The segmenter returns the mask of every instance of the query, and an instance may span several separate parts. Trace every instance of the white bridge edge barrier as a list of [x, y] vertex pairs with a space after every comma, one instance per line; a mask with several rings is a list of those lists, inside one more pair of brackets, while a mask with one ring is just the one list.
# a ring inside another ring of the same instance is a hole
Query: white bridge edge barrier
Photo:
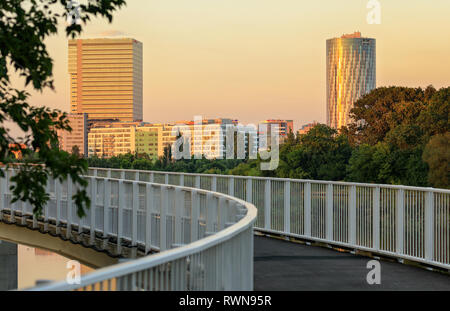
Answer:
[[168, 184], [186, 186], [220, 192], [239, 198], [255, 205], [258, 210], [258, 214], [254, 229], [258, 231], [331, 244], [357, 250], [365, 251], [396, 258], [400, 260], [406, 259], [450, 270], [450, 190], [407, 186], [324, 181], [258, 177], [134, 170], [95, 168], [90, 168], [89, 174], [97, 176], [110, 176], [131, 180], [142, 180]]
[[118, 246], [117, 251], [121, 250], [122, 241], [126, 241], [133, 246], [140, 246], [147, 251], [160, 251], [159, 253], [100, 269], [83, 276], [80, 284], [70, 284], [65, 281], [56, 282], [28, 289], [31, 290], [165, 290], [253, 290], [253, 224], [257, 216], [256, 208], [252, 204], [225, 194], [186, 187], [160, 184], [142, 181], [131, 181], [109, 177], [87, 176], [89, 183], [88, 190], [91, 195], [91, 209], [87, 211], [87, 216], [81, 220], [77, 217], [74, 202], [70, 199], [76, 190], [69, 179], [62, 184], [57, 180], [50, 180], [47, 185], [47, 189], [50, 194], [50, 200], [44, 209], [43, 214], [38, 220], [33, 215], [31, 206], [23, 201], [11, 204], [10, 179], [15, 170], [4, 170], [7, 178], [0, 179], [0, 222], [8, 211], [11, 220], [15, 223], [17, 215], [22, 225], [27, 225], [27, 219], [32, 218], [32, 227], [36, 228], [42, 223], [45, 231], [54, 224], [56, 232], [61, 235], [61, 226], [66, 226], [65, 238], [71, 238], [73, 234], [72, 228], [78, 227], [78, 233], [89, 231], [89, 243], [93, 244], [99, 235], [106, 239], [114, 237]]

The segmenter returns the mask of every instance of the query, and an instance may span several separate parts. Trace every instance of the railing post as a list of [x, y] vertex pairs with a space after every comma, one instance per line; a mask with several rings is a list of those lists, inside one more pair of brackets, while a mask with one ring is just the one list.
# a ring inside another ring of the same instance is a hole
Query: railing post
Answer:
[[252, 195], [252, 179], [250, 178], [249, 177], [246, 181], [246, 201], [250, 203], [252, 203], [253, 200]]
[[34, 229], [38, 228], [37, 218], [35, 214], [33, 212], [32, 228]]
[[5, 169], [1, 168], [2, 172], [3, 170], [4, 177], [0, 179], [0, 221], [2, 221], [3, 217], [3, 210], [5, 209], [6, 203], [6, 193], [7, 181], [8, 175], [7, 177], [7, 172]]
[[356, 243], [356, 186], [352, 185], [351, 187], [350, 185], [349, 206], [349, 211], [348, 213], [349, 217], [348, 230], [349, 230], [348, 234], [349, 244], [351, 245], [355, 245]]
[[160, 251], [163, 251], [167, 249], [167, 232], [166, 228], [167, 224], [168, 200], [168, 190], [166, 186], [161, 186], [161, 201], [160, 208], [161, 206], [160, 213]]
[[327, 184], [326, 193], [326, 236], [327, 240], [332, 241], [333, 239], [333, 185], [334, 184], [331, 183]]
[[123, 210], [125, 202], [125, 191], [124, 180], [120, 178], [119, 183], [119, 199], [117, 211], [118, 215], [117, 214], [118, 218], [117, 224], [118, 222], [117, 237], [117, 253], [121, 255], [121, 249], [122, 249], [121, 245], [121, 241], [123, 234]]
[[206, 223], [206, 232], [212, 235], [215, 231], [215, 223], [217, 219], [217, 214], [216, 207], [214, 203], [214, 198], [212, 194], [208, 193], [206, 197], [207, 201]]
[[[15, 211], [16, 207], [18, 204], [18, 202], [15, 202], [10, 204], [10, 222], [15, 223], [16, 223], [15, 215]], [[12, 177], [18, 174], [17, 173], [16, 170], [14, 170], [13, 169], [12, 174], [11, 178]], [[11, 191], [11, 199], [13, 195]]]
[[376, 187], [374, 188], [373, 189], [373, 247], [376, 251], [380, 249], [380, 187]]
[[125, 180], [125, 172], [126, 171], [122, 170], [120, 172], [120, 179]]
[[153, 183], [155, 182], [155, 173], [151, 172], [150, 173], [150, 182]]
[[434, 261], [434, 235], [433, 231], [434, 227], [434, 194], [431, 190], [425, 193], [425, 259], [429, 261]]
[[[44, 232], [48, 232], [49, 213], [49, 208], [48, 201], [44, 206]], [[46, 193], [48, 193], [50, 192], [49, 186], [50, 180], [47, 180], [46, 187], [45, 185]], [[11, 207], [11, 214], [13, 217], [13, 207]]]
[[166, 173], [164, 176], [165, 180], [166, 181], [164, 181], [167, 186], [169, 183], [169, 174]]
[[151, 247], [151, 234], [152, 220], [153, 200], [153, 188], [150, 184], [146, 184], [146, 229], [145, 248], [145, 252], [146, 254], [150, 251]]
[[229, 178], [228, 176], [228, 193], [230, 196], [234, 196], [234, 177], [230, 176]]
[[104, 181], [104, 199], [103, 218], [103, 222], [104, 226], [103, 235], [104, 238], [107, 238], [109, 233], [109, 216], [110, 212], [111, 194], [111, 183], [110, 179], [108, 179]]
[[285, 233], [290, 233], [290, 183], [289, 181], [285, 181], [284, 184], [284, 229]]
[[195, 188], [200, 189], [201, 187], [201, 181], [200, 176], [195, 176], [194, 187]]
[[226, 209], [227, 207], [227, 203], [225, 199], [226, 198], [220, 197], [219, 200], [219, 212], [218, 231], [219, 231], [225, 228], [225, 224], [227, 220], [226, 218], [227, 213]]
[[304, 235], [308, 237], [312, 236], [311, 235], [311, 188], [311, 184], [312, 183], [308, 182], [304, 184]]
[[[21, 203], [22, 208], [21, 213], [22, 211], [21, 216], [22, 214], [21, 219], [21, 223], [22, 225], [26, 225], [26, 219], [25, 215], [26, 211], [26, 204], [27, 206], [28, 202], [21, 202]], [[57, 227], [57, 231], [59, 234], [59, 227]]]
[[[60, 179], [55, 179], [55, 187], [56, 207], [56, 219], [55, 226], [56, 234], [59, 234], [60, 232], [61, 209], [62, 192], [61, 185], [61, 184], [59, 180]], [[22, 219], [24, 219], [23, 216], [24, 215], [22, 212]], [[25, 204], [25, 202], [22, 202], [22, 204]]]
[[[71, 227], [72, 225], [73, 202], [72, 198], [73, 194], [73, 185], [72, 178], [69, 176], [67, 179], [68, 188], [67, 193], [67, 217], [66, 238], [70, 239], [72, 235], [71, 233], [72, 229]], [[33, 226], [35, 229], [35, 216], [33, 219]], [[37, 223], [36, 221], [36, 225], [37, 227]]]
[[216, 176], [212, 176], [211, 185], [211, 191], [216, 192], [217, 192], [217, 178]]
[[107, 171], [107, 176], [106, 176], [109, 180], [111, 177], [111, 171], [109, 168]]
[[199, 199], [200, 199], [198, 194], [195, 190], [190, 194], [192, 195], [191, 200], [192, 200], [191, 209], [191, 242], [197, 241], [198, 239], [198, 230], [199, 210]]
[[184, 175], [182, 174], [180, 174], [179, 183], [180, 186], [184, 186]]
[[[77, 212], [78, 222], [78, 233], [77, 240], [80, 241], [81, 241], [81, 237], [83, 230], [83, 219], [87, 219], [85, 218], [78, 217], [78, 213]], [[86, 216], [88, 212], [89, 211], [86, 211]]]
[[183, 244], [182, 241], [182, 218], [184, 206], [184, 191], [176, 187], [175, 192], [175, 240], [175, 244], [179, 245]]
[[135, 171], [135, 181], [140, 181], [140, 172], [139, 171]]
[[133, 184], [132, 193], [133, 197], [132, 208], [132, 226], [131, 230], [132, 234], [132, 247], [136, 246], [137, 242], [137, 213], [139, 206], [139, 185], [137, 181], [134, 181]]
[[397, 190], [396, 207], [396, 221], [397, 219], [396, 226], [396, 252], [399, 254], [403, 254], [404, 248], [403, 249], [404, 243], [404, 191], [403, 189], [399, 189]]
[[90, 218], [90, 238], [89, 242], [92, 246], [93, 245], [95, 241], [95, 224], [96, 222], [95, 217], [95, 213], [97, 202], [97, 181], [96, 177], [92, 177], [90, 178], [91, 186], [91, 197]]
[[265, 225], [265, 229], [271, 229], [271, 182], [268, 178], [265, 182], [265, 193], [264, 198], [265, 196], [264, 203], [264, 215]]
[[95, 167], [93, 170], [93, 175], [91, 176], [96, 177], [98, 176], [98, 174], [97, 170]]

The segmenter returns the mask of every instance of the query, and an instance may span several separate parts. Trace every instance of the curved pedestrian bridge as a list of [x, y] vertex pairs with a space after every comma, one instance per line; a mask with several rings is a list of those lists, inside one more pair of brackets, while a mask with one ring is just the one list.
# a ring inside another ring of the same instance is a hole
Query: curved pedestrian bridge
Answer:
[[[50, 249], [99, 269], [83, 277], [80, 284], [69, 284], [64, 281], [33, 288], [37, 290], [319, 290], [401, 289], [448, 289], [450, 264], [450, 191], [439, 189], [367, 184], [234, 176], [211, 175], [91, 168], [88, 177], [92, 206], [86, 218], [78, 219], [71, 197], [75, 190], [70, 180], [63, 183], [50, 181], [47, 188], [52, 197], [45, 208], [43, 216], [37, 219], [32, 214], [32, 207], [22, 201], [10, 205], [9, 179], [2, 179], [0, 186], [0, 238], [25, 244]], [[368, 285], [366, 278], [368, 273], [367, 262], [381, 257], [381, 285]], [[304, 244], [252, 236], [253, 232], [297, 240]], [[397, 261], [421, 266], [401, 265]], [[343, 253], [344, 249], [358, 254]], [[311, 243], [331, 248], [315, 247]], [[15, 171], [9, 170], [8, 177]]]

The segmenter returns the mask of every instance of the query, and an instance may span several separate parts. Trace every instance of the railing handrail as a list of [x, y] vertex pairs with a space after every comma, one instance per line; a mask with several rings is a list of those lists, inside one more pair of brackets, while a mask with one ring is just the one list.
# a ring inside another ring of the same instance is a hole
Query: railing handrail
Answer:
[[[189, 258], [197, 256], [212, 249], [228, 249], [229, 245], [239, 245], [240, 250], [249, 249], [238, 243], [251, 243], [253, 226], [257, 216], [257, 208], [252, 204], [223, 193], [180, 185], [162, 184], [154, 182], [87, 175], [83, 177], [89, 180], [90, 195], [99, 195], [98, 182], [103, 180], [105, 194], [100, 203], [95, 197], [94, 209], [86, 213], [91, 216], [95, 214], [99, 205], [106, 208], [101, 210], [105, 217], [113, 216], [111, 208], [118, 208], [118, 213], [115, 217], [121, 218], [125, 217], [120, 210], [131, 209], [134, 214], [140, 211], [138, 205], [141, 201], [139, 187], [145, 187], [144, 201], [145, 207], [144, 227], [141, 232], [146, 235], [145, 241], [146, 253], [149, 246], [153, 249], [161, 250], [161, 252], [100, 269], [81, 277], [81, 284], [70, 284], [65, 281], [55, 282], [27, 289], [32, 291], [53, 290], [72, 290], [91, 286], [115, 279], [120, 282], [132, 276], [140, 274], [141, 276], [151, 269], [157, 269], [166, 264], [185, 261]], [[176, 218], [183, 219], [182, 208], [190, 208], [190, 219], [188, 227], [192, 232], [186, 243], [177, 244], [176, 240], [171, 242], [174, 248], [166, 250], [166, 222], [169, 216], [174, 217], [168, 222], [182, 230], [181, 223], [177, 225]], [[57, 206], [56, 219], [49, 215], [49, 206], [44, 207], [44, 215], [41, 219], [46, 225], [50, 219], [56, 220], [56, 226], [62, 222], [67, 222], [67, 226], [78, 226], [78, 233], [85, 226], [80, 220], [73, 222], [68, 209], [66, 218], [61, 217], [61, 205], [64, 200], [70, 200], [69, 191], [66, 199], [62, 199], [61, 184], [58, 180], [50, 180], [50, 184], [54, 183], [54, 192]], [[236, 289], [249, 289], [254, 288], [251, 281], [253, 274], [252, 269], [242, 276], [235, 287], [230, 287], [235, 281], [230, 282], [228, 279], [211, 284], [212, 279], [194, 279], [195, 282], [206, 282], [204, 286], [210, 289], [224, 286]], [[160, 219], [160, 244], [164, 240], [164, 249], [155, 247], [149, 243], [150, 222], [155, 212]], [[119, 191], [116, 198], [118, 206], [110, 206], [112, 197], [106, 197], [106, 184], [110, 190], [113, 183], [119, 184]], [[25, 209], [22, 203], [18, 209], [15, 204], [8, 206], [0, 206], [0, 213], [4, 210], [10, 210], [12, 218], [17, 211], [22, 213], [22, 224], [25, 216], [30, 214], [29, 210], [24, 214]], [[239, 261], [243, 270], [252, 267], [252, 250], [244, 253]], [[124, 184], [133, 184], [133, 204], [129, 206], [123, 201], [125, 193]], [[0, 179], [0, 189], [2, 205], [8, 200], [7, 184], [10, 180]], [[133, 219], [131, 227], [122, 220], [117, 225], [117, 230], [122, 231], [127, 228], [134, 232], [138, 230], [138, 223]], [[115, 235], [103, 222], [104, 227], [99, 229], [104, 235], [117, 236], [117, 245], [121, 244], [119, 239], [128, 239], [123, 233]], [[96, 227], [95, 218], [88, 218], [91, 240], [95, 235]], [[201, 219], [199, 214], [201, 205], [200, 194], [206, 199], [205, 213]], [[173, 196], [173, 213], [168, 213], [170, 192]], [[205, 232], [201, 233], [195, 227], [200, 225], [199, 221], [204, 221]], [[154, 187], [160, 191], [160, 197], [154, 195]], [[231, 252], [225, 252], [226, 256], [218, 261], [223, 262]], [[186, 201], [183, 191], [191, 194]], [[139, 243], [135, 238], [135, 233], [131, 233], [135, 244]], [[153, 205], [160, 200], [159, 210]], [[186, 268], [177, 272], [182, 274], [187, 272]], [[10, 168], [8, 174], [14, 174], [14, 169]], [[189, 286], [182, 282], [175, 286]], [[33, 219], [33, 228], [36, 223], [36, 218]], [[224, 252], [219, 252], [220, 256], [224, 257]], [[192, 229], [196, 232], [193, 236]], [[199, 269], [194, 267], [190, 269]]]
[[109, 168], [89, 167], [89, 169], [98, 170], [109, 171], [107, 170], [119, 172], [121, 171], [133, 173], [148, 173], [159, 174], [178, 175], [207, 177], [211, 177], [228, 178], [232, 177], [236, 179], [270, 180], [279, 181], [301, 182], [306, 183], [329, 184], [355, 186], [374, 187], [372, 188], [380, 187], [392, 189], [414, 190], [419, 191], [429, 191], [450, 194], [450, 189], [446, 189], [429, 187], [423, 187], [399, 185], [368, 183], [337, 181], [314, 180], [308, 179], [295, 179], [291, 178], [269, 177], [239, 175], [208, 174], [200, 173], [187, 173], [181, 172], [161, 171], [147, 170], [125, 169]]
[[[254, 230], [271, 234], [276, 234], [326, 243], [424, 263], [450, 270], [450, 190], [419, 187], [294, 179], [265, 177], [206, 174], [102, 168], [91, 167], [89, 170], [90, 178], [120, 181], [124, 183], [139, 183], [172, 189], [185, 189], [190, 192], [212, 194], [247, 208], [247, 214], [230, 227], [203, 239], [170, 251], [165, 251], [157, 255], [99, 270], [99, 274], [85, 276], [86, 284], [102, 280], [113, 271], [118, 277], [144, 269], [158, 266], [166, 260], [176, 260], [197, 253], [231, 239], [248, 228], [255, 222]], [[60, 283], [58, 288], [71, 289], [81, 287]], [[46, 289], [55, 289], [56, 284], [50, 284], [39, 288]], [[100, 171], [107, 171], [107, 176], [98, 176]], [[196, 178], [185, 178], [191, 176]]]
[[[238, 222], [229, 227], [222, 230], [212, 235], [186, 245], [130, 261], [121, 263], [108, 267], [102, 268], [83, 276], [81, 284], [70, 285], [66, 281], [62, 281], [31, 288], [30, 291], [62, 291], [73, 290], [81, 287], [85, 284], [91, 284], [105, 280], [105, 278], [118, 277], [150, 268], [175, 260], [197, 253], [219, 244], [224, 241], [228, 240], [253, 225], [256, 218], [257, 212], [256, 208], [251, 204], [242, 200], [220, 193], [195, 188], [161, 184], [146, 182], [141, 183], [159, 186], [164, 186], [177, 189], [195, 191], [206, 193], [210, 193], [219, 197], [226, 198], [241, 204], [247, 208], [247, 214]], [[105, 179], [100, 176], [95, 178]]]
[[[97, 168], [90, 167], [90, 173], [96, 175], [102, 171], [108, 171], [108, 176], [119, 173], [122, 178], [134, 180], [142, 179], [158, 180], [167, 184], [194, 185], [198, 188], [212, 189], [235, 196], [255, 204], [258, 211], [258, 217], [254, 229], [261, 232], [309, 240], [357, 250], [367, 251], [400, 259], [406, 259], [450, 270], [450, 190], [420, 187], [297, 179], [264, 177], [185, 173], [179, 172], [150, 171], [123, 169]], [[180, 176], [171, 180], [170, 176]]]

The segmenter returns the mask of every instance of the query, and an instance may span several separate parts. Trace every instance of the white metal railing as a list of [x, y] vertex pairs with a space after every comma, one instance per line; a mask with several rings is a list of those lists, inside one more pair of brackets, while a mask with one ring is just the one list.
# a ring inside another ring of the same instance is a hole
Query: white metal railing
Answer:
[[69, 284], [64, 281], [32, 288], [32, 290], [73, 290], [77, 289], [104, 290], [253, 290], [253, 224], [256, 218], [256, 209], [252, 204], [224, 194], [205, 190], [146, 182], [95, 176], [86, 176], [89, 182], [88, 188], [92, 203], [86, 217], [81, 219], [77, 216], [74, 203], [70, 200], [76, 189], [70, 180], [61, 183], [57, 180], [51, 180], [46, 188], [50, 194], [50, 199], [43, 212], [43, 216], [37, 219], [33, 215], [31, 205], [21, 201], [11, 204], [10, 177], [16, 172], [11, 169], [4, 172], [7, 177], [0, 179], [0, 221], [7, 220], [36, 228], [43, 226], [45, 231], [52, 227], [58, 234], [70, 239], [78, 233], [87, 233], [89, 244], [94, 245], [99, 237], [106, 241], [114, 239], [117, 253], [121, 254], [122, 242], [126, 241], [130, 247], [139, 247], [147, 253], [151, 251], [159, 251], [159, 253], [100, 269], [81, 278], [81, 284]]
[[374, 252], [384, 255], [425, 263], [450, 270], [450, 190], [403, 186], [303, 180], [241, 176], [197, 174], [166, 172], [91, 168], [89, 174], [132, 180], [139, 180], [176, 185], [181, 185], [224, 193], [254, 204], [258, 210], [255, 230], [295, 237], [356, 249]]

